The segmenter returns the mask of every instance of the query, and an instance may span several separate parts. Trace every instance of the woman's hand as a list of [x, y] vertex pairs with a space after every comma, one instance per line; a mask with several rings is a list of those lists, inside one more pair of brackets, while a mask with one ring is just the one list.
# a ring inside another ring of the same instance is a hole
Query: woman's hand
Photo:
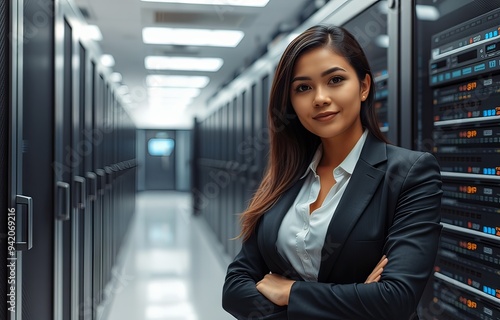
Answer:
[[367, 278], [365, 281], [365, 284], [376, 282], [378, 282], [380, 279], [381, 275], [383, 271], [383, 268], [387, 265], [388, 261], [388, 260], [384, 254], [381, 259], [375, 267], [372, 272]]
[[[279, 306], [283, 306], [288, 305], [289, 297], [292, 285], [295, 281], [276, 274], [266, 274], [263, 279], [256, 283], [257, 290], [273, 303]], [[365, 284], [377, 282], [379, 281], [384, 268], [387, 264], [388, 260], [385, 255], [384, 255], [375, 267], [370, 275], [366, 278]]]
[[289, 297], [292, 285], [295, 281], [286, 278], [280, 275], [274, 274], [266, 274], [263, 279], [256, 283], [257, 290], [273, 303], [279, 306], [283, 306], [288, 305]]

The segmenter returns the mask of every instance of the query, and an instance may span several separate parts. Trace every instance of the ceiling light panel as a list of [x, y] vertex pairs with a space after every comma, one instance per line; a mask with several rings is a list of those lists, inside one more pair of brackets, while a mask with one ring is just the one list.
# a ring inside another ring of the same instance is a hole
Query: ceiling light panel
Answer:
[[145, 65], [146, 69], [151, 70], [173, 70], [196, 71], [203, 71], [214, 72], [219, 70], [223, 64], [223, 60], [220, 58], [203, 58], [181, 57], [153, 56], [147, 56], [145, 59]]
[[164, 110], [168, 110], [172, 109], [181, 110], [187, 108], [191, 101], [179, 100], [172, 100], [170, 101], [154, 102], [150, 102], [149, 104], [149, 108], [155, 110], [159, 110], [157, 109]]
[[175, 28], [168, 28], [148, 27], [143, 29], [143, 42], [147, 44], [174, 45], [205, 46], [228, 47], [236, 47], [240, 42], [244, 35], [243, 31], [233, 30], [221, 30], [199, 29]]
[[146, 83], [148, 87], [181, 87], [200, 88], [204, 88], [209, 82], [209, 77], [203, 76], [181, 76], [159, 75], [149, 75], [146, 79]]
[[143, 0], [141, 1], [148, 2], [174, 3], [183, 4], [213, 5], [224, 6], [239, 6], [260, 7], [264, 7], [268, 4], [269, 0]]
[[200, 89], [198, 88], [167, 88], [159, 87], [161, 88], [155, 87], [157, 88], [148, 88], [148, 93], [149, 97], [154, 97], [175, 98], [182, 97], [189, 98], [193, 98], [199, 95], [200, 93]]
[[113, 56], [109, 54], [105, 54], [101, 56], [100, 61], [103, 66], [108, 67], [112, 67], [115, 65], [115, 61]]
[[193, 98], [185, 97], [169, 97], [171, 98], [165, 97], [150, 97], [152, 96], [148, 97], [148, 101], [150, 106], [160, 106], [181, 105], [187, 106], [188, 105], [193, 101]]
[[101, 41], [103, 38], [102, 34], [98, 26], [94, 25], [89, 25], [85, 26], [85, 35], [90, 39], [96, 41]]
[[122, 76], [121, 74], [117, 72], [113, 72], [110, 76], [110, 81], [114, 82], [119, 83], [122, 81]]

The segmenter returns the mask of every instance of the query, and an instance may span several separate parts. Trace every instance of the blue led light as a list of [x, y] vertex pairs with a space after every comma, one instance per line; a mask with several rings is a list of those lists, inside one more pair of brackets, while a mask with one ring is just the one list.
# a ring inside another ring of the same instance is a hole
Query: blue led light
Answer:
[[486, 172], [485, 174], [488, 175], [495, 175], [495, 169], [493, 168], [485, 168]]
[[481, 64], [474, 66], [474, 70], [475, 72], [480, 71], [481, 71], [485, 70], [486, 66], [484, 63], [482, 64]]
[[483, 115], [484, 117], [488, 117], [494, 115], [495, 115], [495, 111], [490, 109], [489, 110], [485, 110], [483, 111]]

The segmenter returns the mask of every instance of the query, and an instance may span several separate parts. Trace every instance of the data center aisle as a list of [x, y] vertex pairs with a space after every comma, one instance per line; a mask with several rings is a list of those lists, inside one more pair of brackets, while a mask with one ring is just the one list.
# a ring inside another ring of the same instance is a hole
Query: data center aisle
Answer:
[[110, 303], [107, 314], [103, 318], [109, 320], [217, 320], [234, 319], [221, 308], [221, 290], [229, 257], [222, 255], [214, 236], [201, 218], [193, 217], [191, 213], [191, 197], [189, 193], [150, 191], [137, 194], [137, 211], [119, 259], [118, 267], [113, 272], [113, 285], [107, 290], [115, 296]]

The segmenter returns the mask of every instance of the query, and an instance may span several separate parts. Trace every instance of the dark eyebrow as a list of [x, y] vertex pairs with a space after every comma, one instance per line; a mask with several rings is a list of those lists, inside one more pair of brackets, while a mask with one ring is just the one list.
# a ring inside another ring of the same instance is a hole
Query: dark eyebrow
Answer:
[[[323, 77], [334, 72], [338, 71], [342, 71], [346, 72], [346, 70], [340, 67], [333, 67], [329, 69], [325, 71], [324, 70], [321, 74], [321, 77]], [[296, 82], [294, 81], [307, 80], [311, 80], [311, 78], [307, 77], [296, 77], [292, 79], [291, 83]]]

